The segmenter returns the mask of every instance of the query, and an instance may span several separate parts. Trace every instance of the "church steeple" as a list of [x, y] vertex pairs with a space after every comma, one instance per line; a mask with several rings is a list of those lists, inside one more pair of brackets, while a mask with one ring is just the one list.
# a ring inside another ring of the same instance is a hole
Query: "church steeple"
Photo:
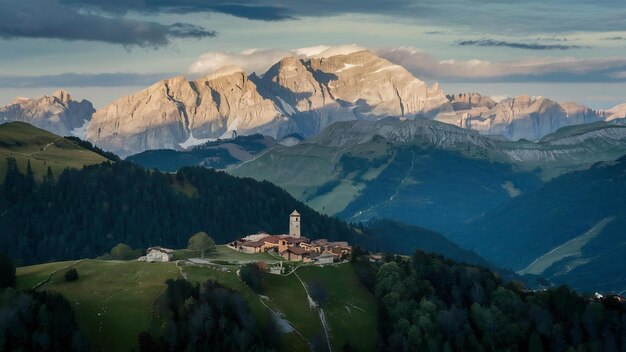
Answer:
[[301, 218], [300, 214], [295, 210], [291, 213], [290, 218], [290, 223], [289, 234], [291, 237], [300, 238], [301, 234], [301, 230], [300, 226]]

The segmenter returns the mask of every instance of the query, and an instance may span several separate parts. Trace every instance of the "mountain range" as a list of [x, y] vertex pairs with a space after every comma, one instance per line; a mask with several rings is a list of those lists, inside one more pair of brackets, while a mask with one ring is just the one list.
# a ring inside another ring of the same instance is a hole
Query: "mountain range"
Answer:
[[360, 51], [333, 52], [329, 57], [303, 55], [283, 58], [262, 74], [248, 74], [237, 66], [226, 66], [194, 81], [181, 76], [163, 80], [130, 96], [122, 97], [95, 111], [88, 101], [76, 102], [64, 91], [60, 90], [49, 96], [33, 99], [19, 98], [0, 110], [0, 120], [29, 122], [58, 134], [81, 136], [98, 146], [124, 157], [147, 150], [164, 149], [182, 150], [219, 138], [231, 137], [235, 131], [238, 135], [261, 134], [277, 139], [293, 134], [312, 137], [335, 122], [357, 120], [373, 121], [389, 117], [412, 119], [423, 117], [478, 131], [482, 135], [497, 135], [513, 141], [523, 139], [536, 141], [564, 126], [626, 118], [626, 107], [622, 105], [606, 111], [594, 110], [575, 103], [559, 103], [543, 97], [520, 96], [497, 101], [477, 93], [466, 93], [446, 96], [438, 83], [430, 86], [401, 67], [364, 49]]

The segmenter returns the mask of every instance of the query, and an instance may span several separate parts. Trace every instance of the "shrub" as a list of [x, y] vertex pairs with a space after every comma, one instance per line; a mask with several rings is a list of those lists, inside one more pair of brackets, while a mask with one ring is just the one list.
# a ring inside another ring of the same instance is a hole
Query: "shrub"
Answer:
[[15, 287], [16, 283], [16, 270], [14, 265], [10, 258], [4, 254], [0, 254], [0, 288]]
[[259, 267], [256, 263], [249, 263], [241, 267], [239, 275], [244, 283], [257, 293], [263, 293], [264, 289], [261, 276], [261, 271]]
[[67, 270], [64, 276], [65, 280], [69, 282], [76, 281], [79, 277], [77, 270], [74, 268]]

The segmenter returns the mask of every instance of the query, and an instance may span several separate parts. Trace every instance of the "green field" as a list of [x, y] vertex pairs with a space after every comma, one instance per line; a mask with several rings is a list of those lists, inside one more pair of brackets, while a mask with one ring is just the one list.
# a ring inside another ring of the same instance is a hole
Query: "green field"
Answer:
[[16, 288], [25, 290], [34, 288], [38, 284], [46, 280], [50, 275], [58, 270], [71, 266], [71, 265], [77, 261], [69, 261], [65, 262], [57, 262], [26, 267], [17, 268], [17, 273], [18, 279]]
[[[81, 262], [74, 266], [79, 274], [79, 280], [67, 283], [63, 278], [65, 270], [60, 271], [52, 276], [52, 280], [38, 289], [41, 290], [55, 291], [66, 297], [73, 307], [78, 321], [89, 341], [93, 350], [104, 351], [128, 351], [136, 346], [138, 333], [150, 329], [153, 302], [164, 291], [166, 279], [180, 277], [179, 269], [172, 263], [149, 263], [134, 261], [125, 262], [90, 260]], [[68, 264], [54, 263], [21, 268], [17, 270], [19, 286], [28, 285], [47, 276], [46, 271], [53, 271]]]
[[54, 175], [58, 176], [64, 169], [69, 168], [79, 169], [86, 165], [98, 164], [108, 160], [100, 155], [79, 146], [72, 142], [61, 137], [23, 122], [13, 122], [0, 125], [0, 179], [4, 179], [7, 166], [6, 158], [16, 158], [20, 170], [25, 171], [29, 159], [34, 174], [38, 180], [46, 175], [47, 168], [50, 167]]
[[[224, 245], [217, 245], [214, 251], [205, 254], [204, 259], [212, 262], [223, 263], [229, 262], [234, 264], [263, 261], [269, 263], [275, 263], [279, 261], [279, 259], [267, 253], [246, 254], [232, 249]], [[199, 252], [183, 249], [174, 251], [174, 260], [196, 258], [200, 258]]]
[[[174, 263], [149, 263], [137, 261], [118, 261], [87, 260], [75, 262], [60, 262], [17, 268], [18, 288], [28, 289], [45, 280], [53, 273], [50, 281], [42, 285], [37, 289], [58, 292], [65, 296], [74, 308], [77, 319], [93, 350], [104, 351], [129, 351], [136, 347], [137, 337], [140, 332], [148, 330], [159, 333], [158, 317], [153, 310], [154, 303], [165, 290], [165, 280], [180, 278], [182, 273], [190, 281], [202, 283], [210, 279], [241, 293], [248, 303], [253, 314], [260, 324], [267, 324], [272, 318], [269, 308], [283, 316], [302, 336], [295, 332], [278, 335], [280, 350], [289, 351], [308, 350], [310, 341], [324, 333], [316, 310], [310, 308], [304, 288], [295, 275], [283, 276], [264, 274], [263, 279], [266, 290], [264, 299], [255, 293], [238, 278], [236, 265], [216, 265], [202, 266], [182, 264], [180, 268]], [[298, 269], [299, 276], [306, 282], [321, 280], [330, 291], [328, 304], [324, 307], [334, 350], [341, 351], [346, 341], [361, 351], [374, 350], [376, 334], [376, 315], [374, 298], [358, 282], [350, 264], [329, 267], [305, 266]], [[68, 267], [76, 267], [80, 278], [74, 282], [66, 282], [63, 277]], [[227, 253], [228, 248], [221, 248], [218, 252]]]

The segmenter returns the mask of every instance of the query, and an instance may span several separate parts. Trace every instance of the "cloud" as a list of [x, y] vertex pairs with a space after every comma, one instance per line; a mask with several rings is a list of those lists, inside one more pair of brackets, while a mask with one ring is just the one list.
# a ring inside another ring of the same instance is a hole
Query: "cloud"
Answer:
[[[376, 54], [394, 63], [402, 66], [421, 79], [450, 82], [626, 82], [626, 58], [594, 58], [582, 59], [570, 57], [527, 57], [515, 60], [503, 61], [494, 61], [473, 59], [465, 60], [439, 60], [429, 53], [412, 47], [401, 47], [373, 50]], [[296, 49], [251, 49], [236, 53], [217, 51], [208, 52], [200, 56], [189, 68], [189, 72], [194, 75], [210, 73], [227, 64], [233, 64], [241, 67], [248, 73], [262, 74], [278, 61], [287, 56], [306, 57], [324, 57], [366, 49], [360, 46], [353, 44], [338, 46], [320, 46]]]
[[192, 74], [204, 74], [212, 72], [226, 65], [235, 65], [240, 67], [249, 73], [255, 72], [260, 75], [283, 58], [290, 56], [305, 57], [327, 57], [342, 54], [344, 54], [367, 49], [363, 47], [355, 44], [348, 45], [328, 46], [322, 45], [311, 47], [288, 50], [284, 49], [251, 49], [236, 53], [220, 51], [211, 51], [203, 54], [190, 66], [189, 71]]
[[[551, 1], [539, 0], [514, 1], [506, 0], [448, 0], [444, 2], [437, 0], [346, 0], [339, 1], [279, 0], [147, 0], [61, 0], [66, 4], [77, 6], [94, 8], [115, 13], [124, 13], [130, 11], [145, 13], [200, 13], [218, 12], [249, 19], [271, 21], [288, 20], [304, 17], [321, 17], [351, 14], [380, 15], [418, 22], [422, 25], [452, 28], [470, 28], [492, 33], [509, 33], [517, 35], [521, 33], [559, 33], [586, 31], [613, 31], [626, 30], [626, 11], [621, 0], [555, 0]], [[38, 0], [45, 4], [47, 0]]]
[[594, 82], [624, 82], [626, 78], [617, 73], [626, 70], [626, 58], [597, 58], [581, 59], [569, 57], [529, 57], [516, 60], [494, 62], [486, 60], [438, 60], [430, 54], [415, 48], [403, 47], [391, 49], [383, 49], [376, 51], [380, 56], [406, 68], [418, 77], [425, 79], [454, 82]]
[[460, 46], [469, 46], [492, 47], [505, 47], [518, 49], [537, 50], [568, 50], [573, 49], [590, 48], [586, 47], [577, 45], [548, 44], [528, 43], [510, 42], [498, 40], [488, 39], [481, 39], [479, 40], [461, 40], [455, 43]]
[[[626, 8], [617, 0], [594, 1], [588, 0], [535, 0], [521, 1], [499, 0], [482, 1], [476, 0], [450, 0], [443, 2], [436, 0], [345, 0], [337, 1], [279, 0], [78, 0], [0, 0], [0, 37], [5, 39], [20, 38], [52, 38], [66, 40], [89, 40], [133, 46], [158, 47], [166, 45], [176, 38], [202, 38], [214, 36], [216, 31], [188, 23], [163, 24], [157, 15], [179, 15], [221, 13], [252, 20], [271, 21], [293, 20], [305, 17], [324, 17], [344, 15], [369, 15], [382, 17], [382, 21], [392, 20], [428, 26], [434, 29], [424, 34], [440, 34], [438, 28], [467, 30], [506, 35], [582, 32], [626, 31]], [[466, 45], [499, 46], [537, 50], [568, 50], [574, 46], [543, 46], [535, 44], [475, 41], [467, 41]]]
[[620, 72], [615, 72], [611, 74], [611, 77], [615, 79], [622, 79], [626, 80], [626, 71], [618, 71]]
[[5, 39], [24, 38], [46, 38], [73, 41], [81, 40], [88, 41], [96, 41], [123, 45], [127, 46], [156, 47], [167, 45], [173, 38], [202, 38], [215, 36], [215, 32], [196, 25], [185, 23], [163, 24], [157, 22], [133, 19], [120, 15], [113, 16], [65, 5], [55, 1], [27, 0], [14, 1], [8, 0], [0, 0], [0, 37]]
[[626, 37], [620, 36], [614, 36], [612, 37], [608, 37], [602, 38], [602, 40], [611, 41], [621, 41], [626, 40]]
[[70, 73], [64, 73], [60, 74], [33, 76], [9, 75], [0, 75], [0, 88], [29, 88], [52, 87], [112, 87], [135, 86], [145, 86], [150, 85], [162, 79], [174, 76], [174, 74], [170, 73], [136, 74], [130, 73], [106, 73], [92, 74]]

